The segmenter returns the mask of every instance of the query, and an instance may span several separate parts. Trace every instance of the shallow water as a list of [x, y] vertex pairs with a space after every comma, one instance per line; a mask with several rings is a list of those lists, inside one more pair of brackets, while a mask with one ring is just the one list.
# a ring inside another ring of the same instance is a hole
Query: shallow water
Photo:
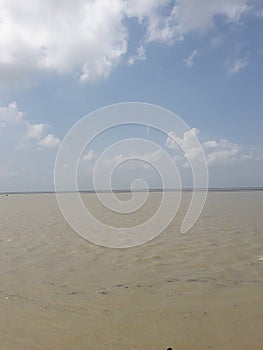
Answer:
[[[261, 350], [263, 342], [262, 326], [263, 322], [263, 262], [258, 260], [263, 254], [263, 191], [243, 192], [209, 192], [207, 203], [199, 220], [188, 234], [180, 235], [179, 228], [191, 193], [183, 193], [183, 204], [176, 218], [162, 235], [145, 245], [128, 249], [110, 249], [97, 246], [85, 240], [72, 231], [59, 211], [54, 194], [23, 194], [0, 196], [0, 325], [0, 350], [63, 349], [147, 349], [166, 349], [169, 345], [175, 349]], [[100, 207], [93, 194], [82, 194], [85, 203], [108, 224], [126, 226], [133, 222], [139, 222], [156, 207], [160, 193], [151, 193], [149, 204], [144, 213], [137, 213], [134, 217], [109, 214]]]

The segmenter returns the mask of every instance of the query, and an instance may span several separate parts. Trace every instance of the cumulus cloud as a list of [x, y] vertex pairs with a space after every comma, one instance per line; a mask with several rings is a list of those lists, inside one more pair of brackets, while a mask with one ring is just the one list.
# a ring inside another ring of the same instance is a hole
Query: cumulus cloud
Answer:
[[39, 124], [30, 124], [29, 122], [25, 122], [27, 123], [27, 131], [24, 138], [25, 140], [36, 139], [40, 139], [43, 133], [45, 125], [41, 123]]
[[190, 33], [195, 32], [203, 34], [215, 27], [216, 17], [221, 16], [230, 22], [236, 23], [240, 22], [242, 16], [250, 10], [249, 2], [246, 0], [202, 0], [198, 1], [194, 0], [177, 0], [177, 2], [165, 0], [160, 1], [148, 0], [131, 0], [128, 9], [128, 14], [132, 15], [138, 18], [140, 22], [145, 23], [146, 27], [146, 35], [148, 41], [158, 41], [171, 43], [176, 40], [182, 40]]
[[[201, 142], [200, 145], [205, 153], [208, 165], [232, 163], [239, 160], [249, 159], [252, 157], [251, 153], [246, 153], [241, 145], [222, 139], [218, 141], [216, 140], [209, 140]], [[179, 161], [186, 157], [187, 161], [184, 165], [186, 168], [188, 165], [188, 159], [191, 159], [191, 161], [198, 161], [200, 154], [200, 148], [196, 140], [199, 133], [199, 129], [194, 128], [186, 132], [185, 132], [182, 138], [176, 136], [174, 132], [169, 132], [166, 141], [166, 146], [171, 149], [177, 152], [175, 156], [175, 160]]]
[[8, 125], [15, 125], [23, 120], [24, 113], [18, 110], [17, 105], [15, 101], [13, 101], [7, 106], [0, 106], [0, 128], [2, 128]]
[[[169, 0], [163, 0], [159, 1], [151, 0], [132, 0], [128, 2], [127, 11], [127, 16], [133, 17], [137, 18], [139, 22], [145, 26], [146, 34], [145, 32], [146, 41], [150, 42], [157, 41], [163, 42], [170, 43], [177, 39], [181, 39], [181, 36], [177, 34], [176, 25], [173, 14], [173, 2]], [[167, 8], [171, 9], [167, 14]], [[166, 15], [165, 11], [161, 11], [162, 9], [166, 9]]]
[[87, 153], [82, 156], [81, 160], [84, 162], [89, 162], [98, 156], [96, 154], [91, 148]]
[[110, 189], [109, 183], [110, 181], [112, 187], [118, 189], [123, 188], [127, 189], [137, 179], [142, 179], [155, 188], [156, 184], [160, 182], [160, 179], [158, 173], [154, 168], [163, 168], [165, 172], [165, 164], [163, 164], [163, 155], [162, 150], [150, 147], [135, 148], [129, 144], [130, 145], [124, 145], [119, 149], [113, 149], [101, 155], [101, 156], [95, 164], [90, 162], [81, 162], [78, 175], [80, 187], [84, 188], [88, 185], [92, 188], [94, 184], [92, 178], [95, 177], [96, 187], [102, 189]]
[[189, 56], [190, 57], [187, 57], [184, 61], [185, 65], [189, 67], [192, 67], [193, 66], [195, 57], [198, 55], [198, 51], [195, 49], [194, 49]]
[[99, 170], [104, 171], [106, 170], [104, 169], [114, 168], [122, 163], [128, 162], [124, 165], [129, 169], [134, 169], [141, 168], [145, 169], [150, 167], [149, 163], [153, 163], [153, 164], [159, 161], [162, 157], [162, 153], [160, 149], [156, 149], [158, 150], [147, 152], [135, 152], [119, 153], [115, 155], [109, 156], [102, 158], [101, 162], [99, 166]]
[[172, 15], [177, 25], [176, 29], [178, 33], [185, 36], [187, 34], [191, 32], [197, 31], [201, 33], [204, 33], [214, 28], [215, 22], [217, 16], [222, 16], [226, 18], [226, 20], [237, 23], [239, 22], [244, 14], [250, 10], [249, 2], [245, 0], [203, 0], [199, 1], [193, 0], [178, 0], [175, 5], [173, 9]]
[[55, 137], [53, 134], [48, 134], [39, 141], [38, 144], [41, 148], [52, 148], [58, 146], [60, 142], [59, 138]]
[[205, 33], [215, 27], [216, 17], [221, 15], [228, 21], [236, 23], [240, 21], [243, 15], [250, 10], [249, 3], [247, 0], [202, 0], [198, 1], [194, 0], [176, 0], [178, 1], [164, 0], [159, 1], [151, 0], [132, 0], [128, 2], [127, 11], [128, 16], [136, 17], [140, 23], [144, 23], [146, 28], [146, 37], [148, 41], [158, 41], [171, 43], [175, 40], [183, 40], [189, 33], [194, 32]]
[[146, 60], [146, 52], [145, 48], [141, 45], [137, 48], [135, 55], [129, 57], [128, 61], [128, 65], [132, 65], [137, 61], [141, 61]]
[[204, 141], [202, 145], [206, 153], [207, 160], [208, 164], [219, 163], [224, 163], [233, 162], [236, 160], [243, 158], [245, 155], [241, 154], [242, 148], [240, 145], [224, 140], [217, 141], [213, 140], [208, 140], [210, 141]]
[[173, 149], [178, 150], [176, 151], [181, 150], [184, 152], [184, 156], [187, 158], [191, 158], [192, 160], [197, 159], [199, 158], [200, 154], [200, 149], [201, 149], [197, 139], [199, 132], [200, 131], [196, 128], [192, 128], [191, 130], [185, 132], [181, 138], [177, 136], [176, 135], [173, 131], [169, 132], [168, 135], [166, 142], [166, 146]]
[[238, 73], [238, 72], [246, 67], [248, 63], [248, 61], [247, 57], [245, 58], [240, 58], [229, 63], [229, 67], [228, 70], [229, 75], [233, 75]]
[[48, 125], [41, 123], [34, 124], [25, 118], [26, 114], [19, 110], [15, 100], [6, 106], [0, 106], [0, 129], [1, 141], [5, 143], [5, 150], [9, 145], [13, 150], [26, 149], [30, 146], [32, 147], [39, 148], [36, 146], [47, 147], [53, 147], [59, 144], [60, 140], [52, 134], [44, 135], [46, 129], [48, 129]]
[[53, 71], [59, 73], [68, 73], [77, 69], [82, 80], [90, 79], [107, 76], [112, 68], [126, 51], [127, 43], [127, 29], [122, 25], [124, 2], [119, 0], [108, 1], [104, 0], [89, 1], [85, 0], [67, 1], [62, 2], [49, 0], [45, 1], [35, 0], [33, 4], [31, 0], [19, 1], [8, 1], [0, 0], [1, 17], [0, 28], [1, 33], [0, 40], [0, 73], [7, 70], [10, 75], [18, 70], [25, 71], [32, 70]]
[[170, 44], [177, 40], [183, 40], [190, 32], [205, 33], [214, 28], [217, 16], [222, 16], [228, 21], [236, 23], [249, 11], [248, 0], [179, 0], [175, 2], [171, 0], [110, 0], [84, 0], [68, 1], [38, 0], [10, 1], [0, 0], [1, 19], [0, 24], [0, 71], [2, 84], [5, 81], [16, 80], [36, 72], [54, 72], [58, 74], [77, 74], [80, 80], [84, 81], [107, 77], [114, 67], [118, 65], [127, 53], [129, 44], [129, 31], [127, 19], [134, 18], [141, 24], [144, 33], [141, 39], [142, 45], [138, 49], [136, 54], [128, 59], [131, 65], [137, 60], [146, 60], [145, 49], [145, 44], [156, 41]]
[[56, 152], [45, 152], [44, 149], [57, 147], [61, 141], [51, 133], [47, 134], [47, 130], [51, 127], [43, 123], [32, 123], [23, 111], [21, 111], [15, 102], [11, 102], [10, 104], [3, 106], [0, 105], [0, 147], [2, 151], [0, 159], [0, 191], [13, 191], [30, 190], [48, 189], [52, 188], [52, 181], [53, 175], [51, 170], [53, 166], [54, 159]]

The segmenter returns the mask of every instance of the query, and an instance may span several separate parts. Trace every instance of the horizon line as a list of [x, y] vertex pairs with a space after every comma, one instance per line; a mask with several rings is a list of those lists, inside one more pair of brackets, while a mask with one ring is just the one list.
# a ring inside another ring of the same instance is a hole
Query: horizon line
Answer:
[[135, 190], [125, 189], [121, 189], [105, 190], [107, 189], [99, 190], [81, 190], [77, 191], [69, 190], [60, 191], [50, 190], [46, 190], [42, 191], [42, 190], [36, 191], [38, 190], [28, 191], [0, 191], [0, 195], [23, 194], [45, 194], [68, 193], [109, 193], [113, 192], [114, 193], [122, 193], [145, 192], [165, 192], [180, 191], [184, 192], [197, 191], [224, 191], [228, 192], [235, 191], [263, 191], [263, 186], [249, 187], [251, 186], [242, 186], [240, 187], [209, 187], [208, 189], [202, 188], [194, 188], [170, 189], [166, 189], [156, 188], [145, 190], [147, 189], [139, 189]]

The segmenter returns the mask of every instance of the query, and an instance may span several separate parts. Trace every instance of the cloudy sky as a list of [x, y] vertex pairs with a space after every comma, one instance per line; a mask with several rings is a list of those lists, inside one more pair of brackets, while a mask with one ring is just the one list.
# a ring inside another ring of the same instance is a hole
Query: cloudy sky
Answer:
[[[179, 115], [192, 129], [179, 138], [191, 154], [195, 151], [191, 145], [191, 137], [198, 137], [207, 158], [211, 187], [263, 186], [263, 141], [262, 134], [263, 120], [263, 4], [261, 0], [92, 0], [45, 0], [0, 0], [0, 192], [17, 191], [52, 190], [55, 157], [65, 134], [82, 117], [99, 108], [120, 102], [137, 101], [159, 105]], [[93, 142], [81, 156], [79, 170], [80, 188], [92, 188], [92, 172], [103, 148], [126, 137], [138, 137], [151, 140], [172, 156], [182, 174], [183, 185], [191, 186], [191, 178], [185, 157], [174, 143], [175, 130], [171, 130], [167, 138], [148, 128], [132, 127], [109, 131]], [[112, 153], [100, 164], [102, 172], [108, 172], [108, 164], [117, 164], [121, 159], [125, 163], [115, 172], [114, 187], [125, 188], [137, 177], [146, 179], [151, 187], [158, 187], [160, 183], [159, 175], [142, 161], [124, 161], [132, 157], [162, 162], [162, 151], [155, 149], [124, 147], [121, 152]]]

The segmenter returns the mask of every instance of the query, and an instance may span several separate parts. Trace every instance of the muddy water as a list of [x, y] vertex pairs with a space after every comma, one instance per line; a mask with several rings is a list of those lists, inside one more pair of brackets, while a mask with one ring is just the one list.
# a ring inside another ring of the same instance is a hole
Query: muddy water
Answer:
[[[263, 261], [258, 260], [263, 254], [263, 192], [210, 192], [202, 216], [190, 232], [181, 236], [179, 229], [185, 209], [190, 198], [190, 193], [183, 193], [183, 205], [176, 218], [162, 235], [145, 245], [128, 249], [112, 249], [99, 247], [86, 241], [75, 234], [65, 221], [58, 208], [54, 194], [24, 194], [0, 196], [0, 350], [66, 349], [166, 349], [169, 345], [175, 349], [261, 350], [263, 346]], [[130, 225], [127, 220], [142, 221], [144, 213], [136, 213], [137, 217], [116, 216], [104, 212], [92, 194], [83, 194], [83, 200], [106, 222], [120, 226]], [[150, 213], [155, 208], [160, 194], [153, 192], [150, 196], [150, 204], [145, 212]]]

